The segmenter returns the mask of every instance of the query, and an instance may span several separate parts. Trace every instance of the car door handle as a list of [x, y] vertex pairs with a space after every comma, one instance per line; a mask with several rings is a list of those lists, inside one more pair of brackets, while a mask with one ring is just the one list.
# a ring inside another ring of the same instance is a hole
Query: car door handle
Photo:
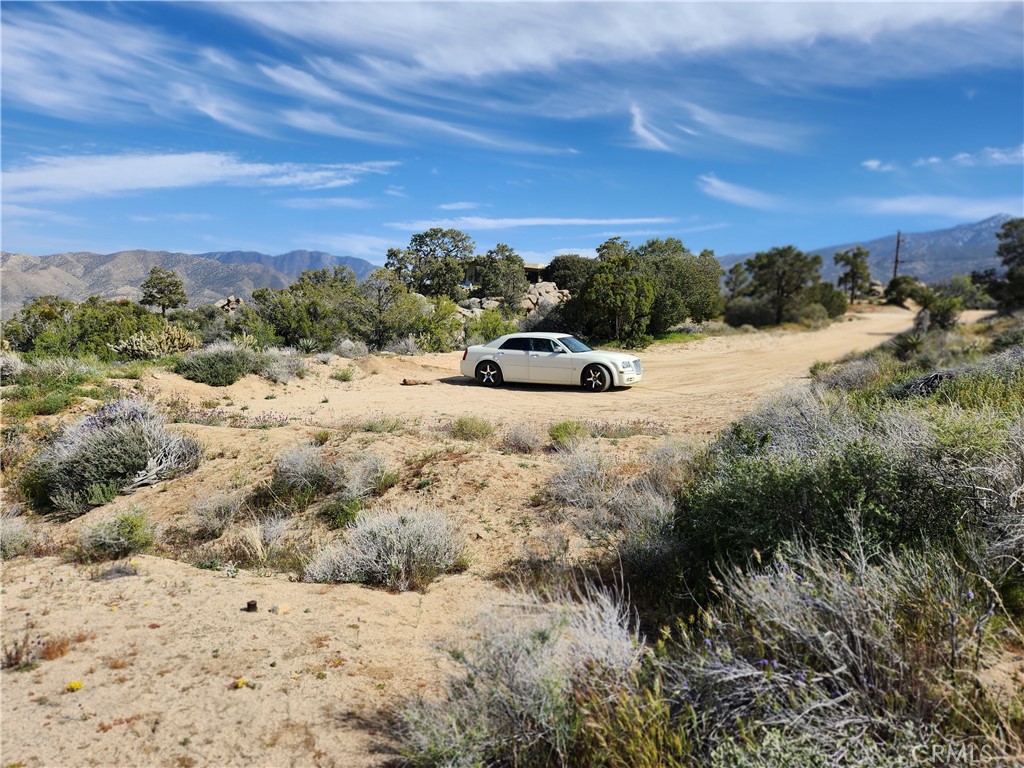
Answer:
[[535, 358], [536, 358], [540, 357], [539, 353], [534, 353], [529, 356]]

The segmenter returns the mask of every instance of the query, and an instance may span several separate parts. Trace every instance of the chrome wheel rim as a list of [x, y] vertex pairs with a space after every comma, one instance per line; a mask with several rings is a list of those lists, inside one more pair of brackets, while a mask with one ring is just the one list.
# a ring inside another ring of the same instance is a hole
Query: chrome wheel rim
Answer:
[[586, 386], [593, 389], [601, 389], [604, 385], [604, 375], [601, 371], [592, 369], [587, 374], [585, 385]]
[[496, 368], [489, 366], [485, 366], [480, 369], [480, 379], [482, 383], [486, 384], [490, 383], [491, 384], [495, 383], [495, 376], [497, 372]]

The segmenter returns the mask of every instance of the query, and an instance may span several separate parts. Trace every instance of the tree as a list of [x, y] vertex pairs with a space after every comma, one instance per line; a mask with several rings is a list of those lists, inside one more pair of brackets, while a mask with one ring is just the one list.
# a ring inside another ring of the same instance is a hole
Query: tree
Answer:
[[774, 321], [777, 325], [782, 322], [786, 311], [806, 288], [820, 280], [821, 257], [816, 255], [808, 255], [791, 246], [776, 247], [764, 252], [760, 252], [744, 263], [751, 276], [750, 292], [752, 296], [765, 298], [771, 307], [774, 315]]
[[726, 272], [725, 277], [724, 286], [726, 294], [726, 301], [728, 302], [746, 295], [749, 288], [750, 278], [745, 266], [742, 262], [737, 262]]
[[1013, 218], [1003, 223], [1000, 232], [996, 233], [996, 238], [1000, 241], [996, 253], [1005, 268], [1010, 269], [1018, 267], [1024, 267], [1024, 218]]
[[870, 286], [870, 270], [868, 264], [868, 257], [871, 253], [859, 246], [853, 249], [848, 249], [842, 252], [837, 252], [834, 256], [834, 264], [844, 268], [837, 281], [838, 287], [849, 292], [849, 302], [854, 302], [858, 295], [864, 294]]
[[302, 339], [312, 339], [319, 349], [331, 349], [341, 336], [352, 335], [362, 336], [365, 331], [364, 323], [366, 316], [364, 301], [358, 292], [355, 274], [348, 267], [336, 266], [331, 269], [305, 270], [296, 282], [284, 289], [261, 288], [253, 291], [253, 301], [258, 313], [288, 345], [297, 346]]
[[712, 251], [704, 251], [698, 257], [693, 254], [676, 238], [651, 239], [633, 251], [641, 268], [652, 280], [655, 295], [650, 311], [649, 331], [658, 334], [689, 318], [699, 322], [715, 315], [719, 309], [719, 286], [722, 273], [721, 267]]
[[628, 242], [617, 238], [612, 238], [597, 248], [599, 264], [584, 290], [583, 301], [593, 322], [593, 328], [599, 333], [628, 345], [642, 345], [651, 341], [646, 332], [655, 293], [653, 279], [641, 270], [638, 261], [631, 251]]
[[557, 285], [559, 289], [566, 290], [573, 298], [581, 295], [585, 286], [597, 267], [598, 263], [595, 259], [589, 258], [574, 253], [560, 255], [553, 258], [545, 271], [546, 278]]
[[386, 266], [413, 292], [433, 297], [444, 296], [454, 299], [459, 298], [459, 284], [464, 278], [465, 264], [473, 255], [475, 245], [469, 235], [456, 229], [432, 228], [423, 233], [416, 234], [411, 237], [409, 246], [404, 250], [392, 248], [387, 251]]
[[414, 327], [416, 318], [422, 311], [419, 300], [410, 293], [408, 289], [393, 272], [386, 269], [378, 269], [369, 275], [359, 286], [359, 291], [365, 300], [366, 324], [366, 343], [374, 349], [382, 349], [396, 339], [403, 338], [411, 333]]
[[499, 243], [482, 256], [475, 256], [472, 261], [475, 273], [475, 281], [477, 286], [473, 294], [480, 298], [490, 297], [499, 298], [502, 303], [502, 315], [507, 318], [513, 315], [519, 308], [520, 299], [530, 286], [526, 277], [523, 259], [509, 246], [503, 243]]
[[182, 279], [172, 270], [167, 270], [155, 265], [151, 270], [148, 277], [140, 286], [142, 297], [139, 303], [145, 306], [156, 306], [160, 307], [162, 315], [166, 315], [166, 310], [186, 305], [188, 300]]

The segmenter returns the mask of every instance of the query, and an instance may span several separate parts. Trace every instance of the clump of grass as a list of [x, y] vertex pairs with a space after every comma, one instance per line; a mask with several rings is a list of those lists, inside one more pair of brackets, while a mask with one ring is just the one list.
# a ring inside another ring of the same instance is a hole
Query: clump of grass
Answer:
[[83, 528], [79, 533], [75, 542], [74, 555], [76, 560], [85, 563], [124, 558], [149, 549], [156, 541], [155, 529], [143, 509], [135, 507], [109, 518]]
[[331, 379], [341, 382], [348, 382], [353, 380], [355, 373], [355, 368], [351, 363], [343, 368], [334, 370], [330, 375]]
[[581, 422], [573, 420], [565, 420], [551, 426], [548, 433], [553, 445], [558, 449], [571, 449], [590, 436], [590, 429]]
[[261, 567], [278, 566], [285, 569], [296, 568], [298, 560], [298, 553], [290, 540], [293, 529], [293, 521], [289, 517], [273, 515], [263, 519], [254, 519], [248, 523], [231, 530], [224, 544], [224, 549], [228, 557], [236, 564]]
[[347, 532], [344, 540], [319, 551], [305, 569], [305, 580], [315, 582], [353, 582], [379, 585], [395, 591], [423, 589], [438, 575], [459, 569], [463, 564], [463, 541], [454, 524], [439, 511], [410, 507], [398, 509], [388, 509], [359, 518]]
[[363, 431], [374, 433], [402, 433], [405, 429], [405, 423], [401, 418], [397, 417], [381, 415], [370, 419], [360, 424]]
[[5, 510], [0, 516], [0, 559], [7, 560], [25, 552], [32, 544], [34, 536], [29, 526], [22, 517], [16, 516]]
[[108, 500], [113, 492], [125, 493], [194, 470], [202, 459], [202, 447], [196, 439], [168, 431], [162, 416], [147, 402], [135, 400], [120, 400], [108, 404], [66, 430], [29, 461], [21, 478], [21, 489], [36, 507], [45, 510], [53, 509], [69, 515], [80, 515], [97, 501]]
[[487, 420], [472, 416], [464, 416], [458, 418], [451, 424], [450, 431], [451, 435], [456, 438], [469, 441], [475, 441], [484, 440], [492, 436], [495, 430], [494, 425]]
[[596, 509], [605, 507], [620, 489], [622, 484], [615, 466], [607, 459], [595, 451], [575, 451], [565, 455], [561, 470], [549, 480], [548, 491], [554, 501], [579, 509]]
[[188, 352], [179, 359], [175, 366], [175, 371], [184, 377], [193, 381], [219, 387], [231, 385], [255, 370], [258, 360], [252, 351], [227, 342], [219, 342], [201, 349]]
[[211, 495], [204, 497], [191, 508], [198, 520], [198, 531], [203, 537], [213, 539], [221, 536], [239, 516], [243, 504], [238, 496], [221, 492], [216, 492]]
[[648, 436], [656, 436], [663, 435], [666, 431], [664, 425], [650, 420], [639, 419], [621, 423], [598, 421], [588, 421], [584, 425], [589, 431], [590, 436], [603, 438], [620, 439], [641, 435]]
[[510, 453], [518, 453], [525, 454], [537, 452], [543, 447], [543, 441], [537, 430], [531, 425], [523, 423], [510, 425], [505, 430], [502, 437], [502, 449]]
[[318, 510], [319, 516], [326, 521], [331, 528], [345, 528], [354, 523], [359, 513], [363, 509], [364, 503], [360, 497], [344, 497], [339, 499], [327, 501]]
[[348, 339], [342, 339], [335, 347], [334, 351], [338, 356], [351, 359], [365, 357], [368, 353], [368, 349], [365, 343]]
[[331, 435], [330, 430], [324, 429], [315, 431], [312, 438], [313, 445], [322, 446], [329, 442]]

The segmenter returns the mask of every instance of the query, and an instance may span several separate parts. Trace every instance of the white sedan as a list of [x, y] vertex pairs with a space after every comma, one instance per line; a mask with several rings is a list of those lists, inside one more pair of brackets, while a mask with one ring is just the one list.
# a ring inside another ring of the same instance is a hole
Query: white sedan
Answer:
[[640, 382], [643, 374], [642, 362], [633, 355], [614, 351], [594, 350], [570, 335], [555, 333], [508, 333], [484, 345], [474, 345], [467, 348], [460, 364], [461, 375], [474, 378], [484, 386], [498, 386], [505, 382], [517, 382], [571, 385], [602, 393], [611, 386], [625, 386]]

